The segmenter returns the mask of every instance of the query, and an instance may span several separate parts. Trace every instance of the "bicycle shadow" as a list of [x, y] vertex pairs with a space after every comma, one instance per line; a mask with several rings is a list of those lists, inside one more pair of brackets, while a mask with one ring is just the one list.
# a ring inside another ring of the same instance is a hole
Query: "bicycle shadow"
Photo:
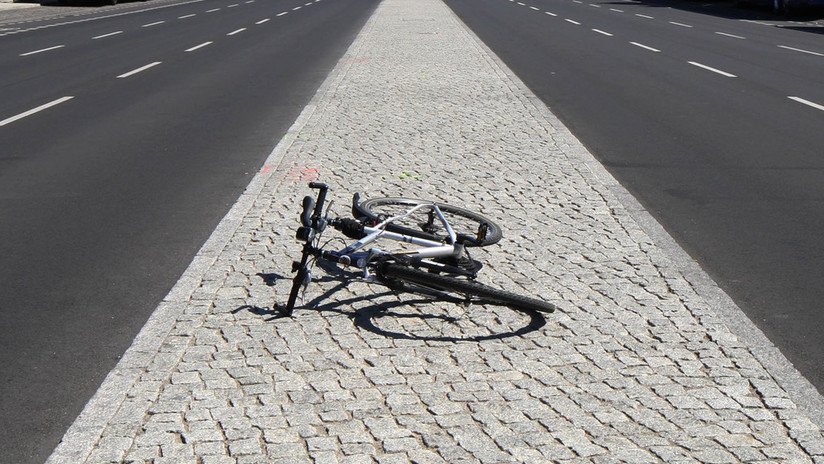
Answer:
[[[311, 310], [345, 316], [352, 320], [355, 326], [372, 333], [394, 339], [447, 342], [499, 340], [521, 336], [538, 330], [547, 324], [546, 318], [539, 312], [516, 311], [529, 317], [528, 322], [520, 328], [506, 332], [464, 336], [426, 335], [396, 331], [380, 327], [378, 322], [382, 318], [433, 320], [457, 326], [459, 318], [445, 314], [429, 314], [422, 312], [406, 312], [392, 311], [397, 308], [422, 307], [429, 306], [434, 302], [444, 301], [456, 304], [464, 304], [463, 300], [456, 298], [434, 298], [430, 296], [398, 301], [377, 301], [384, 297], [396, 296], [400, 294], [413, 294], [391, 290], [339, 300], [324, 302], [340, 291], [345, 290], [352, 279], [346, 277], [347, 272], [336, 269], [340, 274], [336, 275], [328, 274], [315, 280], [316, 283], [337, 282], [337, 284], [305, 304], [295, 308], [295, 312]], [[232, 311], [233, 315], [245, 309], [259, 316], [273, 316], [266, 319], [266, 323], [287, 318], [278, 305], [271, 309], [248, 305], [244, 305]], [[344, 309], [360, 303], [373, 303], [350, 312]]]

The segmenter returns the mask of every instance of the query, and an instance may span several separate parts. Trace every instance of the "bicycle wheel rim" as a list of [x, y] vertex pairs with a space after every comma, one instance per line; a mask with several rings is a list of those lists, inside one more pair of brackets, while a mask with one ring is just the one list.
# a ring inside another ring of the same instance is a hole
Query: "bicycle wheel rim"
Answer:
[[[478, 247], [491, 245], [500, 241], [502, 237], [502, 231], [500, 226], [486, 216], [452, 205], [408, 198], [374, 198], [362, 202], [356, 206], [357, 212], [370, 220], [379, 222], [386, 218], [404, 213], [415, 206], [426, 204], [436, 204], [448, 221], [458, 237], [458, 241], [470, 247]], [[445, 241], [449, 238], [445, 229], [436, 217], [433, 222], [429, 216], [429, 210], [425, 208], [400, 221], [387, 225], [387, 230], [395, 232], [436, 241]], [[486, 234], [479, 240], [479, 229], [483, 224], [486, 228]]]

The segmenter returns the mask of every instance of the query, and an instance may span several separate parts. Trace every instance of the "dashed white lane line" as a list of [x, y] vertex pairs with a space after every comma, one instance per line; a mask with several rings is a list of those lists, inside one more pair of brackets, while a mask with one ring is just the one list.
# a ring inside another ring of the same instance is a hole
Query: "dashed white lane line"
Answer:
[[555, 17], [557, 17], [557, 14], [553, 13], [554, 12], [545, 11], [545, 14]]
[[738, 39], [746, 39], [746, 37], [741, 36], [727, 33], [721, 32], [716, 31], [715, 34]]
[[569, 22], [569, 23], [577, 25], [581, 25], [581, 23], [570, 19], [565, 19], [565, 21]]
[[302, 6], [298, 6], [291, 9], [294, 11], [296, 11], [302, 8]]
[[818, 104], [804, 99], [799, 97], [793, 96], [789, 96], [788, 98], [795, 101], [811, 107], [820, 110], [824, 111], [824, 105]]
[[631, 44], [644, 49], [655, 52], [660, 52], [660, 50], [643, 44], [636, 42], [628, 42]]
[[124, 32], [122, 31], [115, 31], [117, 32], [106, 33], [108, 34], [99, 35], [91, 38], [94, 40], [100, 39], [113, 36], [116, 35], [121, 34]]
[[678, 26], [687, 28], [691, 28], [694, 26], [686, 24], [672, 21], [669, 21], [669, 23]]
[[615, 12], [622, 13], [625, 11], [623, 10], [614, 8], [610, 8], [609, 10]]
[[150, 23], [142, 25], [141, 27], [147, 28], [145, 27], [150, 27], [161, 24], [165, 23], [165, 21], [158, 21], [156, 22]]
[[158, 65], [162, 63], [160, 62], [154, 62], [149, 64], [128, 72], [117, 76], [117, 78], [126, 78], [141, 72]]
[[239, 6], [238, 4], [231, 4], [226, 6], [228, 7], [226, 8], [231, 8]]
[[196, 16], [196, 14], [190, 14], [186, 15], [178, 17], [178, 19], [185, 19], [190, 18]]
[[66, 96], [55, 100], [27, 111], [11, 117], [0, 121], [0, 126], [4, 126], [13, 122], [49, 108], [74, 98], [73, 96]]
[[210, 41], [208, 41], [203, 43], [185, 50], [185, 52], [191, 52], [207, 46], [212, 44], [214, 42]]
[[211, 9], [206, 11], [206, 13], [208, 13], [215, 12], [220, 10], [220, 8], [214, 8], [216, 9]]
[[613, 36], [613, 34], [597, 29], [592, 29], [592, 31], [593, 31], [600, 34], [611, 37]]
[[307, 2], [309, 3], [305, 3], [304, 6], [310, 6], [314, 3], [312, 2]]
[[521, 2], [517, 2], [518, 5], [522, 6], [526, 6], [525, 4]]
[[738, 76], [706, 65], [693, 61], [687, 62], [690, 64], [709, 71], [722, 75], [722, 76], [734, 78]]
[[54, 46], [42, 49], [32, 51], [20, 54], [19, 56], [27, 56], [36, 54], [61, 48], [65, 47], [65, 45], [56, 45], [58, 46]]
[[778, 45], [779, 48], [800, 52], [817, 56], [824, 56], [824, 54], [812, 51], [796, 48], [782, 45]]
[[259, 25], [260, 25], [265, 23], [271, 20], [268, 18], [266, 19], [265, 19], [258, 21], [254, 24]]
[[538, 8], [534, 6], [530, 6], [530, 9], [537, 11], [539, 11], [539, 8]]
[[647, 19], [654, 19], [654, 17], [648, 15], [640, 14], [635, 14], [635, 16]]
[[246, 30], [246, 28], [241, 28], [226, 34], [228, 36], [232, 36], [237, 34]]
[[282, 12], [276, 15], [278, 17], [288, 14], [288, 12]]
[[601, 5], [593, 4], [590, 3], [589, 6], [596, 8], [601, 8]]

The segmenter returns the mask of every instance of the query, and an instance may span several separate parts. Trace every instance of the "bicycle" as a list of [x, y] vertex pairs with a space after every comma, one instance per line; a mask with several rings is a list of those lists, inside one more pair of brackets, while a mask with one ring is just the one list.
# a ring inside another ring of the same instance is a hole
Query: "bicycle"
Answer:
[[[361, 201], [359, 193], [354, 193], [352, 203], [352, 218], [329, 218], [332, 201], [324, 214], [323, 208], [326, 201], [328, 186], [320, 182], [309, 182], [309, 188], [318, 190], [317, 197], [307, 196], [302, 200], [301, 225], [296, 232], [296, 239], [303, 244], [301, 259], [292, 263], [292, 271], [295, 275], [287, 303], [281, 307], [281, 313], [288, 317], [292, 315], [301, 287], [305, 292], [312, 278], [309, 259], [326, 261], [345, 268], [354, 267], [362, 280], [381, 284], [398, 291], [408, 291], [468, 303], [475, 301], [504, 305], [518, 310], [552, 313], [556, 308], [553, 304], [539, 299], [523, 296], [483, 284], [475, 280], [483, 264], [471, 258], [468, 248], [493, 245], [502, 239], [502, 230], [497, 224], [485, 216], [448, 204], [405, 198], [378, 198]], [[338, 250], [325, 249], [330, 242], [320, 245], [321, 237], [328, 225], [355, 241]], [[416, 248], [389, 252], [370, 246], [379, 240], [390, 240]]]

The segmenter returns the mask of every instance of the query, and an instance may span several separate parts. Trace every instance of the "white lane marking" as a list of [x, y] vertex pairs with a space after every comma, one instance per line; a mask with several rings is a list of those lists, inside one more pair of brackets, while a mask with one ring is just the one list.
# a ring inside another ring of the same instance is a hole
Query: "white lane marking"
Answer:
[[278, 17], [288, 14], [288, 12], [282, 12], [276, 15]]
[[574, 3], [580, 4], [584, 3], [580, 0], [573, 0]]
[[61, 98], [60, 98], [17, 115], [0, 121], [0, 126], [3, 126], [36, 113], [74, 98], [73, 96], [66, 96]]
[[581, 23], [570, 19], [565, 19], [565, 21], [566, 21], [573, 24], [577, 25], [581, 25]]
[[530, 9], [537, 11], [539, 11], [539, 8], [538, 8], [534, 6], [530, 6]]
[[736, 35], [722, 32], [717, 32], [716, 30], [715, 34], [738, 39], [746, 39], [746, 37]]
[[149, 27], [165, 23], [165, 21], [159, 21], [151, 23], [142, 25], [141, 27]]
[[232, 36], [237, 34], [246, 30], [246, 28], [241, 28], [227, 34], [227, 36]]
[[669, 21], [669, 23], [677, 26], [689, 28], [691, 28], [694, 26], [686, 24], [672, 21]]
[[212, 41], [209, 41], [196, 46], [195, 46], [185, 50], [185, 52], [189, 52], [194, 51], [207, 46], [213, 43]]
[[628, 42], [631, 43], [631, 44], [644, 49], [655, 52], [659, 52], [661, 51], [657, 49], [640, 43], [634, 42]]
[[521, 2], [517, 2], [518, 5], [522, 6], [526, 6], [525, 4]]
[[610, 8], [610, 11], [622, 13], [625, 11], [623, 10], [614, 8]]
[[37, 50], [20, 54], [20, 56], [27, 56], [44, 52], [61, 48], [65, 47], [65, 45], [57, 45], [59, 46], [55, 46]]
[[601, 8], [601, 5], [593, 4], [589, 4], [589, 6], [597, 8]]
[[220, 10], [220, 8], [214, 8], [216, 9], [207, 10], [206, 13], [208, 13], [215, 12]]
[[123, 33], [123, 31], [115, 31], [117, 32], [113, 32], [97, 36], [96, 36], [92, 38], [94, 40], [109, 37]]
[[291, 9], [294, 11], [296, 11], [302, 8], [302, 6], [298, 6]]
[[231, 4], [226, 6], [228, 7], [226, 8], [231, 8], [239, 6], [238, 4]]
[[255, 0], [248, 0], [243, 3], [247, 4], [250, 4], [255, 2]]
[[600, 34], [611, 37], [613, 36], [613, 34], [597, 29], [592, 29], [592, 31], [593, 31]]
[[820, 110], [824, 111], [824, 105], [822, 105], [806, 100], [802, 98], [793, 96], [789, 96], [788, 98], [795, 101]]
[[796, 48], [782, 45], [778, 45], [779, 48], [800, 52], [817, 56], [824, 56], [824, 54], [812, 51]]
[[642, 14], [635, 14], [635, 16], [648, 19], [654, 19], [654, 17]]
[[158, 65], [162, 63], [160, 62], [154, 62], [149, 64], [128, 72], [117, 76], [117, 78], [126, 78], [143, 71]]
[[188, 14], [190, 15], [186, 15], [178, 17], [178, 19], [185, 19], [190, 18], [196, 16], [196, 14]]
[[547, 11], [545, 11], [545, 14], [555, 17], [557, 17], [557, 14]]
[[266, 19], [265, 19], [258, 21], [254, 24], [259, 25], [260, 25], [265, 23], [271, 20], [268, 18]]
[[304, 6], [310, 6], [314, 3], [311, 2], [307, 2], [309, 3], [305, 3]]
[[733, 78], [737, 77], [736, 75], [714, 68], [711, 67], [703, 64], [691, 61], [687, 62], [690, 64], [704, 69], [724, 76]]

